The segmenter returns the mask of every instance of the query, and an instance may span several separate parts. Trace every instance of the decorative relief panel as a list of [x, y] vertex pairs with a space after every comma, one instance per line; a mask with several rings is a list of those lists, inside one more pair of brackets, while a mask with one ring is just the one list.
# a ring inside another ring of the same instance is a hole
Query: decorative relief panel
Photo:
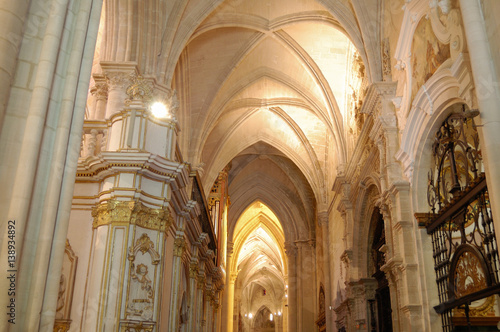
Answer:
[[[145, 320], [152, 320], [154, 311], [154, 284], [156, 267], [161, 259], [159, 253], [155, 250], [155, 246], [147, 234], [143, 233], [141, 237], [136, 241], [135, 245], [129, 248], [128, 258], [130, 262], [129, 275], [129, 281], [127, 293], [126, 318]], [[149, 260], [148, 258], [146, 254], [149, 254]], [[141, 255], [138, 255], [140, 251]]]

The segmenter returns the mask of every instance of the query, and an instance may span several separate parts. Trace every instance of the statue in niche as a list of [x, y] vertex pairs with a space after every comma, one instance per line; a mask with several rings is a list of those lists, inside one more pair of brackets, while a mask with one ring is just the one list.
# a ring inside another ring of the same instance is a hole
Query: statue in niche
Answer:
[[61, 275], [59, 287], [57, 303], [55, 319], [64, 319], [64, 313], [63, 311], [65, 303], [66, 280], [66, 279], [63, 273]]
[[129, 302], [127, 308], [127, 314], [140, 317], [145, 320], [151, 320], [153, 313], [153, 305], [152, 301], [153, 297], [153, 289], [151, 280], [148, 275], [148, 266], [144, 264], [139, 264], [136, 269], [133, 262], [130, 271], [130, 279]]

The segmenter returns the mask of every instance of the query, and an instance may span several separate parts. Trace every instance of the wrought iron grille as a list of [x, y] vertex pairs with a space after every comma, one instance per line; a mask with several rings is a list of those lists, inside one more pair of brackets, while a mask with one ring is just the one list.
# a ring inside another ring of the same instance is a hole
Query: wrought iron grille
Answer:
[[478, 111], [465, 111], [451, 114], [443, 123], [436, 134], [432, 148], [434, 165], [429, 174], [428, 191], [427, 195], [431, 213], [426, 226], [427, 232], [432, 238], [434, 263], [440, 304], [434, 308], [441, 315], [443, 330], [447, 332], [454, 330], [453, 311], [464, 308], [469, 323], [469, 307], [473, 301], [481, 300], [499, 292], [500, 288], [498, 274], [499, 262], [489, 198], [484, 174], [482, 170], [482, 161], [478, 136], [472, 119]]

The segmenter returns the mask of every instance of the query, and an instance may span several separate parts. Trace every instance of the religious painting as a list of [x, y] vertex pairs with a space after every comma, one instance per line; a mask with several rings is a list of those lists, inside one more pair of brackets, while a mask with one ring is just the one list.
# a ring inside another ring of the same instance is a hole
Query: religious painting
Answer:
[[412, 59], [412, 84], [411, 91], [412, 101], [422, 86], [450, 56], [450, 52], [449, 45], [446, 45], [440, 42], [434, 34], [430, 19], [423, 17], [419, 23], [415, 31], [413, 38], [411, 51]]

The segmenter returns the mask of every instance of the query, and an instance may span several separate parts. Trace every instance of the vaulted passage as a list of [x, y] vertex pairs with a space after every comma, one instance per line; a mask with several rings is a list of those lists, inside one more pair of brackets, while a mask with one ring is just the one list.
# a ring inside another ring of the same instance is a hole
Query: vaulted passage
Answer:
[[493, 0], [28, 0], [0, 5], [1, 28], [0, 87], [0, 210], [0, 266], [6, 274], [0, 281], [0, 307], [5, 308], [0, 331], [198, 332], [433, 331], [497, 330], [500, 319], [500, 264], [496, 232], [500, 223], [500, 2]]

